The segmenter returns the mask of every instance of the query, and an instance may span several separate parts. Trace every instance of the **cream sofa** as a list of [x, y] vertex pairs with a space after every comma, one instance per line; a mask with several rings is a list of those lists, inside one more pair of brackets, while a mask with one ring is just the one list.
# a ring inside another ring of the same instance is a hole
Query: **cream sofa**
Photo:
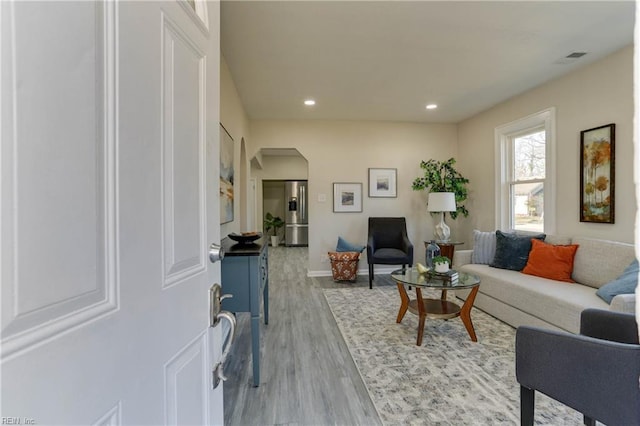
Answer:
[[[454, 269], [480, 276], [481, 282], [474, 306], [513, 326], [528, 325], [578, 333], [580, 325], [580, 312], [586, 308], [595, 308], [628, 312], [635, 312], [635, 294], [616, 295], [610, 305], [595, 294], [598, 288], [619, 276], [635, 257], [634, 246], [630, 244], [577, 237], [571, 238], [548, 235], [544, 241], [551, 244], [579, 244], [574, 259], [572, 278], [577, 283], [567, 283], [525, 274], [517, 271], [494, 268], [487, 265], [471, 263], [472, 250], [459, 250], [455, 252], [453, 263]], [[470, 291], [456, 291], [456, 296], [465, 300]]]

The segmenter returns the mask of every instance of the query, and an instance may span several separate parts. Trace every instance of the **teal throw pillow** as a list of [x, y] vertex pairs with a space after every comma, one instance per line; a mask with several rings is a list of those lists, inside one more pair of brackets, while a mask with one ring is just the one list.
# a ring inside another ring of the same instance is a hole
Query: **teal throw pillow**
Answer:
[[339, 237], [337, 243], [336, 252], [363, 252], [366, 247], [364, 246], [349, 243], [341, 237]]
[[634, 259], [631, 263], [618, 278], [604, 285], [597, 290], [596, 294], [608, 303], [610, 304], [612, 300], [616, 295], [623, 294], [633, 294], [638, 284], [639, 263], [637, 259]]
[[511, 233], [504, 233], [498, 230], [496, 233], [496, 249], [494, 258], [492, 262], [489, 266], [497, 268], [520, 271], [526, 266], [531, 248], [531, 239], [537, 239], [543, 242], [547, 234], [530, 235], [526, 235]]

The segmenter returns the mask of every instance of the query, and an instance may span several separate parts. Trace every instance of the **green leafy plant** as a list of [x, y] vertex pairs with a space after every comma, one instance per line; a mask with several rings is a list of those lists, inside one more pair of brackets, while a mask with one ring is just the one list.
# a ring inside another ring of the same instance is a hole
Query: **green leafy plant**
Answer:
[[285, 224], [283, 220], [280, 217], [274, 216], [269, 212], [267, 212], [264, 220], [265, 232], [268, 234], [271, 229], [273, 229], [273, 236], [277, 236], [278, 229], [284, 226]]
[[432, 261], [434, 265], [439, 264], [449, 264], [449, 258], [445, 256], [437, 256], [433, 258]]
[[412, 184], [412, 189], [416, 191], [423, 190], [430, 192], [453, 192], [455, 196], [457, 210], [449, 213], [452, 219], [456, 219], [460, 213], [467, 218], [469, 213], [463, 202], [468, 198], [468, 190], [467, 185], [470, 181], [461, 175], [454, 167], [456, 161], [453, 157], [443, 162], [436, 160], [421, 161], [420, 166], [424, 171], [424, 176], [416, 178]]

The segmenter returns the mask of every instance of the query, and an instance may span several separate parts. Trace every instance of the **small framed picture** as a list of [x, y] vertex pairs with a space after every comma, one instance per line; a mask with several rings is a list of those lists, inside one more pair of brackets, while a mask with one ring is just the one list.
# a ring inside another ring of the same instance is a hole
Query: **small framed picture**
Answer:
[[580, 222], [586, 222], [605, 223], [614, 224], [615, 215], [615, 125], [614, 123], [582, 131], [580, 143]]
[[362, 183], [333, 183], [333, 212], [362, 212]]
[[393, 168], [369, 168], [369, 197], [388, 197], [393, 198], [397, 196], [397, 169]]

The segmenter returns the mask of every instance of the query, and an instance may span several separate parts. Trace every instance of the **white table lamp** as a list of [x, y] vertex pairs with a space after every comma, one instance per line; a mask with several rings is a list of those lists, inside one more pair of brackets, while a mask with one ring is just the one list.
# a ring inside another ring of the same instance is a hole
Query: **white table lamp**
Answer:
[[437, 240], [448, 241], [450, 237], [450, 229], [446, 224], [444, 220], [445, 211], [446, 212], [456, 211], [455, 193], [451, 192], [431, 192], [428, 197], [428, 212], [441, 212], [441, 220], [435, 227], [434, 234]]

